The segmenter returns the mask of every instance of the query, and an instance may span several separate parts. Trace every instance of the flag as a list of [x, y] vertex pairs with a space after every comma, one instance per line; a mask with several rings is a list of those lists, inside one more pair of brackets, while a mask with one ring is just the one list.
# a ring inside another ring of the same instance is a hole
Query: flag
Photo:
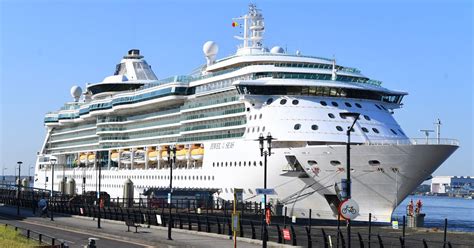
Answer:
[[232, 23], [232, 27], [236, 27], [240, 25], [236, 22], [234, 20]]

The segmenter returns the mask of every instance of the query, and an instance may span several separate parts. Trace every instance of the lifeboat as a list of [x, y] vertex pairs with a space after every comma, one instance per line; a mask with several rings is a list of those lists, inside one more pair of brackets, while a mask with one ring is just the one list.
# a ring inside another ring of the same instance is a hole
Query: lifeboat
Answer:
[[134, 162], [139, 163], [145, 163], [145, 151], [141, 149], [136, 149], [138, 150], [134, 151]]
[[157, 161], [159, 153], [157, 152], [159, 151], [153, 150], [151, 151], [149, 151], [148, 154], [148, 160], [151, 161]]
[[179, 160], [185, 160], [187, 157], [189, 149], [188, 149], [183, 146], [180, 147], [179, 146], [176, 152], [176, 159]]
[[191, 158], [195, 160], [202, 160], [203, 158], [204, 152], [204, 148], [200, 145], [195, 145], [191, 151]]
[[87, 154], [81, 154], [79, 158], [79, 160], [81, 164], [85, 164], [87, 161]]
[[129, 151], [123, 151], [121, 154], [120, 158], [120, 162], [122, 163], [129, 164], [131, 163], [131, 152]]
[[115, 151], [111, 153], [111, 160], [114, 162], [118, 162], [119, 158], [119, 153]]
[[95, 154], [90, 154], [86, 157], [88, 158], [88, 162], [90, 163], [94, 163], [95, 161]]

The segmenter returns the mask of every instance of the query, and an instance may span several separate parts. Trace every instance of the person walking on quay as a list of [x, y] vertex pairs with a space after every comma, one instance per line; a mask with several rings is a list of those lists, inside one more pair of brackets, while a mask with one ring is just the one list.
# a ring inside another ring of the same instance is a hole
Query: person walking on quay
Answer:
[[42, 198], [38, 203], [38, 207], [40, 211], [40, 217], [47, 217], [48, 215], [47, 211], [48, 209], [48, 203], [46, 199]]

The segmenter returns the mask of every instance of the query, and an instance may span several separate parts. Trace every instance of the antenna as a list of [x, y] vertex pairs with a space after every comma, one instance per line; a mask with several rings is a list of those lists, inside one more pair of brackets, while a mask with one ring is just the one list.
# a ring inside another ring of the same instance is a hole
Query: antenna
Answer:
[[426, 144], [430, 143], [429, 142], [429, 133], [434, 132], [434, 130], [432, 130], [422, 129], [418, 131], [423, 132], [424, 132], [424, 133], [426, 137]]
[[434, 124], [436, 125], [437, 137], [437, 144], [440, 144], [440, 134], [441, 124], [442, 126], [440, 119], [438, 118], [436, 122]]
[[249, 4], [249, 9], [247, 14], [243, 16], [237, 18], [233, 18], [233, 20], [244, 20], [243, 30], [244, 28], [243, 37], [239, 36], [235, 36], [233, 37], [244, 42], [243, 43], [242, 48], [262, 48], [262, 44], [264, 29], [264, 19], [260, 11], [255, 4]]
[[337, 73], [336, 64], [336, 60], [334, 56], [333, 55], [332, 71], [331, 80], [334, 81], [337, 79], [337, 75], [336, 71]]

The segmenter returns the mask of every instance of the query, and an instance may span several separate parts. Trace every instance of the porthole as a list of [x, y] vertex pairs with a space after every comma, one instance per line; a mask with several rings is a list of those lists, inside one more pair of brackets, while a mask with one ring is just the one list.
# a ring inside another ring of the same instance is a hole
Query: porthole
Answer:
[[376, 104], [374, 105], [380, 110], [382, 110], [380, 106]]
[[263, 133], [265, 130], [265, 126], [263, 126], [262, 131]]
[[266, 102], [267, 105], [269, 105], [273, 102], [273, 98], [269, 98]]
[[225, 167], [229, 166], [228, 165], [227, 161], [226, 163], [225, 161]]
[[362, 107], [359, 103], [355, 103], [355, 106], [359, 108], [363, 108]]
[[314, 160], [309, 160], [307, 161], [310, 166], [317, 165], [317, 162]]
[[257, 127], [257, 132], [260, 132], [260, 127]]
[[331, 162], [330, 160], [330, 164], [334, 166], [342, 165], [341, 164], [341, 162], [336, 160], [332, 160]]
[[299, 130], [301, 128], [301, 124], [295, 124], [294, 126], [294, 130]]
[[239, 166], [241, 166], [242, 165], [240, 160], [239, 162]]
[[234, 166], [237, 166], [237, 162], [235, 160], [234, 162]]
[[295, 99], [295, 100], [292, 101], [293, 106], [294, 105], [298, 105], [299, 101]]
[[313, 130], [318, 130], [318, 125], [314, 124], [311, 126], [312, 131]]
[[213, 162], [213, 167], [215, 167], [215, 162]]
[[263, 165], [262, 161], [259, 161], [259, 165], [262, 166], [263, 166]]
[[370, 160], [368, 161], [369, 165], [374, 166], [379, 166], [381, 164], [380, 161], [376, 160]]
[[254, 161], [253, 164], [255, 167], [257, 165], [256, 161]]
[[373, 131], [378, 134], [379, 132], [380, 131], [376, 128], [372, 128]]
[[363, 127], [361, 128], [363, 132], [368, 133], [369, 132], [367, 128]]
[[364, 115], [364, 118], [368, 121], [372, 120], [371, 119], [368, 115]]
[[400, 129], [397, 130], [403, 135], [405, 135], [405, 133]]
[[343, 131], [343, 128], [340, 126], [336, 126], [336, 129], [339, 131]]
[[260, 114], [259, 117], [259, 119], [262, 119], [262, 114]]
[[390, 129], [393, 134], [396, 135], [397, 135], [396, 131], [395, 131], [392, 129]]
[[346, 119], [348, 117], [344, 116], [341, 112], [339, 115], [342, 119]]
[[334, 119], [335, 118], [334, 114], [330, 113], [328, 114], [329, 118]]
[[254, 118], [255, 121], [257, 119], [257, 115], [255, 113]]
[[349, 102], [345, 102], [345, 105], [348, 107], [352, 107], [352, 106]]
[[333, 101], [333, 102], [330, 103], [335, 107], [338, 107], [339, 106], [338, 103]]
[[252, 120], [252, 116], [250, 114], [249, 119], [250, 120]]
[[323, 106], [327, 106], [327, 103], [324, 101], [320, 101], [320, 104]]
[[287, 100], [286, 99], [282, 99], [281, 101], [280, 99], [280, 104], [282, 105], [286, 104]]
[[246, 161], [244, 161], [244, 166], [246, 166]]

